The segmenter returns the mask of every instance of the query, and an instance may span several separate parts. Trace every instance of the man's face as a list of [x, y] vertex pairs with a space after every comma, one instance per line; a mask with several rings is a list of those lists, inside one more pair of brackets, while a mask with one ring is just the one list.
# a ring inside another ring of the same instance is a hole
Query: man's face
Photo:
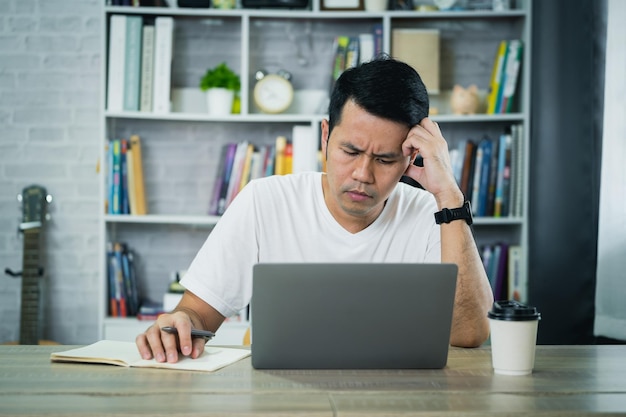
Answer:
[[328, 136], [328, 123], [325, 119], [322, 123], [322, 152], [327, 157], [326, 167], [327, 175], [323, 177], [323, 186], [325, 202], [335, 218], [346, 230], [355, 233], [365, 228], [374, 221], [381, 212], [389, 195], [410, 163], [410, 156], [403, 156], [401, 146], [410, 130], [402, 124], [378, 117], [370, 114], [351, 101], [347, 101], [343, 109], [340, 125], [335, 125], [330, 138]]

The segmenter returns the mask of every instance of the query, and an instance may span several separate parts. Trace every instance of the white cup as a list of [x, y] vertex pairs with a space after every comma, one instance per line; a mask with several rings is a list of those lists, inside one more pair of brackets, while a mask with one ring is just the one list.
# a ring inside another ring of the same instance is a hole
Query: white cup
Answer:
[[538, 323], [540, 316], [535, 307], [528, 306], [514, 301], [496, 301], [488, 315], [490, 320], [491, 336], [492, 365], [496, 374], [519, 376], [531, 374], [534, 366]]

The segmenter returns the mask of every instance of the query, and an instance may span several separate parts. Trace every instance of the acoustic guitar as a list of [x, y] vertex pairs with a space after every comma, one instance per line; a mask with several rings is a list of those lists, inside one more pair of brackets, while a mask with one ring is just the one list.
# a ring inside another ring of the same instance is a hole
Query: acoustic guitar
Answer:
[[29, 345], [44, 344], [55, 344], [53, 342], [40, 339], [41, 331], [41, 308], [42, 282], [44, 271], [40, 261], [40, 246], [43, 227], [48, 217], [46, 210], [52, 199], [44, 187], [37, 185], [31, 185], [24, 188], [18, 199], [22, 205], [22, 220], [19, 229], [23, 236], [23, 260], [21, 272], [15, 272], [7, 268], [5, 272], [9, 275], [22, 278], [19, 344]]

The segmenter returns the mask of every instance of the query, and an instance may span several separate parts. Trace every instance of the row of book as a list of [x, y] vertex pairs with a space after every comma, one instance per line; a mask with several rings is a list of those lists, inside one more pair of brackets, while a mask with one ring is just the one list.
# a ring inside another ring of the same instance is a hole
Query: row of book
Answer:
[[487, 99], [487, 114], [493, 114], [508, 113], [512, 112], [515, 99], [518, 88], [518, 82], [523, 54], [523, 45], [522, 41], [518, 39], [512, 40], [502, 40], [499, 45], [493, 67]]
[[122, 317], [135, 316], [138, 314], [140, 306], [140, 299], [135, 270], [133, 253], [125, 242], [107, 242], [107, 264], [108, 284], [109, 306], [109, 315], [113, 317]]
[[494, 295], [495, 300], [514, 300], [522, 302], [527, 302], [527, 281], [524, 279], [525, 275], [522, 270], [523, 264], [523, 256], [522, 247], [518, 245], [511, 245], [502, 242], [498, 243], [481, 246], [480, 255]]
[[111, 15], [108, 45], [107, 100], [107, 111], [133, 111], [152, 112], [161, 114], [170, 112], [170, 92], [174, 21], [172, 17], [160, 16], [152, 18], [138, 15]]
[[336, 81], [344, 70], [354, 67], [361, 63], [369, 61], [383, 51], [382, 37], [383, 35], [382, 28], [382, 24], [374, 24], [370, 33], [362, 33], [357, 36], [339, 36], [335, 37], [333, 47], [334, 53], [332, 65], [332, 82]]
[[141, 141], [139, 135], [133, 135], [128, 139], [112, 139], [107, 142], [106, 155], [107, 159], [106, 188], [107, 192], [105, 212], [109, 214], [120, 214], [143, 215], [147, 214], [147, 206], [142, 161]]
[[223, 146], [221, 151], [216, 178], [209, 209], [209, 215], [221, 215], [244, 186], [254, 179], [274, 175], [281, 175], [298, 172], [313, 171], [320, 171], [321, 167], [320, 156], [317, 143], [311, 126], [295, 125], [292, 131], [292, 137], [278, 136], [272, 145], [256, 146], [248, 141], [243, 141], [236, 143], [228, 143]]
[[486, 136], [478, 142], [471, 139], [461, 141], [457, 147], [450, 150], [451, 161], [455, 177], [466, 199], [471, 202], [474, 217], [516, 217], [522, 215], [523, 199], [523, 133], [521, 125], [512, 125], [504, 131], [496, 140]]

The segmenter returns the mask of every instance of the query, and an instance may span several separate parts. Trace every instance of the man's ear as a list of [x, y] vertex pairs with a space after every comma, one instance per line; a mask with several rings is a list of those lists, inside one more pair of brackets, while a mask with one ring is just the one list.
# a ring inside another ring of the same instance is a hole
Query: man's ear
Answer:
[[321, 124], [321, 148], [322, 154], [325, 158], [327, 154], [327, 150], [329, 135], [329, 123], [327, 119], [322, 119]]

